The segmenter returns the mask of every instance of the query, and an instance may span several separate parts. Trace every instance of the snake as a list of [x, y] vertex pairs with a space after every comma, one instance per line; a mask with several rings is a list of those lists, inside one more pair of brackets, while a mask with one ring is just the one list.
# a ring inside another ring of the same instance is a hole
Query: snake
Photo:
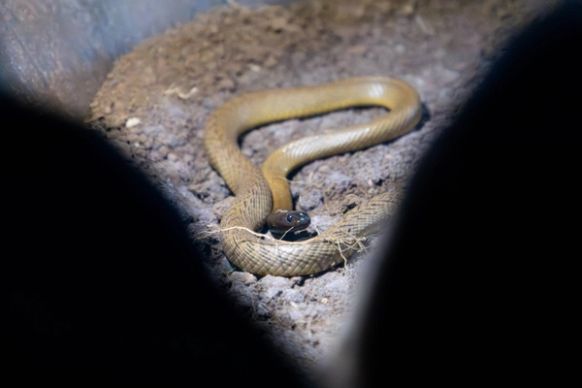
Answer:
[[[389, 192], [378, 194], [365, 203], [349, 211], [337, 222], [315, 237], [300, 241], [277, 240], [257, 232], [270, 214], [292, 209], [292, 199], [287, 176], [301, 166], [317, 159], [359, 150], [394, 139], [411, 131], [421, 119], [421, 104], [419, 94], [409, 83], [397, 78], [385, 76], [368, 76], [342, 79], [323, 84], [248, 92], [233, 97], [209, 114], [204, 130], [203, 141], [210, 164], [222, 177], [234, 195], [233, 203], [224, 213], [219, 221], [224, 254], [234, 266], [259, 276], [267, 275], [293, 277], [318, 274], [335, 266], [361, 250], [372, 234], [377, 233], [383, 221], [394, 214], [398, 200], [394, 194]], [[346, 127], [329, 132], [313, 134], [291, 142], [273, 151], [267, 158], [261, 168], [250, 161], [239, 148], [239, 138], [249, 130], [271, 123], [292, 119], [309, 117], [347, 108], [382, 106], [387, 112], [370, 122]]]

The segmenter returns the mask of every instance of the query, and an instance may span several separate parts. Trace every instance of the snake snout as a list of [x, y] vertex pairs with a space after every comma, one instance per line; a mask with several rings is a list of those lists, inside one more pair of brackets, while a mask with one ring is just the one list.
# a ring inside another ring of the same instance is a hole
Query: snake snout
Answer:
[[291, 231], [300, 231], [306, 229], [310, 224], [311, 219], [306, 212], [298, 211], [290, 211], [280, 210], [270, 214], [266, 219], [267, 225], [272, 232], [284, 233]]
[[303, 230], [307, 228], [310, 224], [311, 220], [309, 215], [305, 212], [297, 211], [295, 211], [292, 217], [293, 229], [295, 231]]

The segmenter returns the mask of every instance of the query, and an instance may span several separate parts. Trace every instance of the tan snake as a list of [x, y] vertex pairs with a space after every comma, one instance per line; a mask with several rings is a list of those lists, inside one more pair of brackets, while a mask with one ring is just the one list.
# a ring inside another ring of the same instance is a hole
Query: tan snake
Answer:
[[[323, 271], [340, 262], [361, 248], [361, 244], [378, 224], [394, 211], [395, 203], [393, 196], [387, 193], [376, 196], [367, 203], [351, 211], [340, 221], [319, 235], [309, 240], [293, 242], [265, 238], [253, 232], [260, 228], [273, 208], [291, 209], [292, 201], [286, 177], [291, 171], [312, 160], [360, 149], [390, 140], [410, 131], [419, 121], [421, 112], [419, 95], [411, 86], [402, 80], [384, 77], [362, 77], [342, 80], [323, 85], [253, 92], [234, 97], [212, 113], [206, 124], [204, 142], [211, 164], [221, 175], [236, 197], [233, 204], [222, 217], [220, 225], [223, 235], [223, 245], [226, 256], [235, 265], [246, 271], [260, 275], [296, 276], [313, 274]], [[349, 127], [327, 134], [317, 134], [289, 143], [273, 152], [263, 166], [263, 172], [241, 153], [238, 143], [239, 136], [250, 129], [272, 122], [314, 115], [355, 106], [383, 106], [390, 112], [368, 123]]]

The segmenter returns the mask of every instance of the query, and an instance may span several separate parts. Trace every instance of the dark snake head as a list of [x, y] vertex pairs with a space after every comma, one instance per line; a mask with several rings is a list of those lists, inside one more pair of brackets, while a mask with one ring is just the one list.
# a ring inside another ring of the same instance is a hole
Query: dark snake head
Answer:
[[310, 224], [310, 218], [307, 213], [299, 211], [278, 210], [272, 213], [267, 217], [266, 222], [268, 227], [272, 232], [281, 234], [283, 233], [300, 231], [306, 229]]

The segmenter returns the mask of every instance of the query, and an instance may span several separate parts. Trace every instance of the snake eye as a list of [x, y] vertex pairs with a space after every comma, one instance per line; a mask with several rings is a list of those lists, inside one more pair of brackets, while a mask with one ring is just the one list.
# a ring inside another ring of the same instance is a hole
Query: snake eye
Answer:
[[292, 223], [293, 221], [293, 215], [289, 213], [289, 214], [286, 215], [286, 218], [287, 222]]

